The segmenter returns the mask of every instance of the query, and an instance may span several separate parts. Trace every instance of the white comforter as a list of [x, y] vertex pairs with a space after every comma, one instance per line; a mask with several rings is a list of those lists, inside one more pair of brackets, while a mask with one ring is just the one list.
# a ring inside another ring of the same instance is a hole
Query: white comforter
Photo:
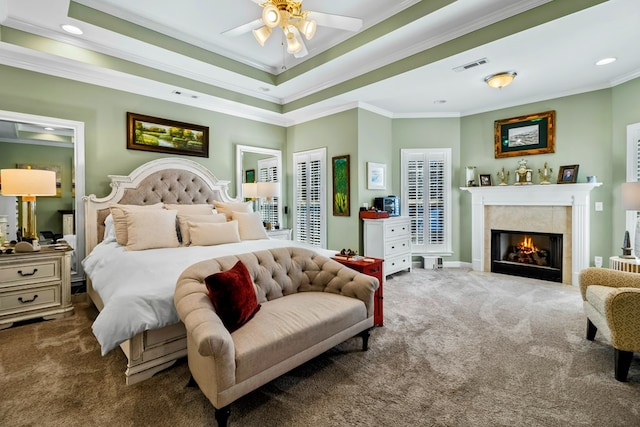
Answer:
[[244, 253], [278, 247], [297, 246], [309, 248], [326, 256], [332, 256], [335, 252], [291, 241], [270, 239], [272, 240], [257, 240], [213, 246], [201, 246], [146, 250], [142, 251], [127, 251], [114, 241], [100, 243], [82, 262], [85, 271], [103, 302], [104, 306], [92, 326], [93, 332], [100, 344], [103, 356], [124, 341], [143, 331], [158, 328], [177, 323], [179, 319], [173, 303], [173, 298], [176, 282], [181, 273], [189, 266], [200, 261], [221, 256]]

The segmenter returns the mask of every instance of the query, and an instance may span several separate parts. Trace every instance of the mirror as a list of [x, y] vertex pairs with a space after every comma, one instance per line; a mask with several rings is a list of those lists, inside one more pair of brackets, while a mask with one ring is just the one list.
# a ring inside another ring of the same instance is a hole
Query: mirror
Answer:
[[[244, 198], [242, 184], [249, 182], [277, 182], [279, 185], [279, 194], [283, 195], [282, 170], [282, 152], [279, 150], [243, 145], [236, 145], [236, 180], [237, 188], [236, 193], [239, 198]], [[274, 197], [269, 200], [258, 200], [258, 205], [262, 214], [263, 222], [270, 218], [272, 223], [274, 220], [277, 225], [282, 225], [282, 210], [281, 205], [282, 197]]]
[[[59, 183], [59, 195], [48, 197], [39, 197], [36, 202], [37, 232], [49, 231], [56, 235], [61, 235], [74, 249], [72, 256], [72, 282], [83, 281], [84, 273], [80, 262], [84, 256], [84, 210], [82, 198], [85, 192], [84, 173], [84, 123], [62, 119], [0, 110], [0, 151], [4, 154], [0, 160], [0, 168], [15, 168], [19, 165], [29, 165], [36, 168], [41, 167], [55, 171], [57, 184]], [[15, 240], [18, 227], [18, 203], [16, 197], [0, 196], [0, 215], [7, 215], [9, 230], [8, 240]]]

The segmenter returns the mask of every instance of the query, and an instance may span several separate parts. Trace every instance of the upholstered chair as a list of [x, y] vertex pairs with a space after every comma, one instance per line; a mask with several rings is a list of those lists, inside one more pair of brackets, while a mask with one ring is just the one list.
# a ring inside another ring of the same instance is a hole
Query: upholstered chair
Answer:
[[612, 344], [615, 351], [615, 378], [625, 383], [634, 352], [640, 352], [640, 274], [613, 270], [604, 268], [587, 268], [580, 273], [580, 289], [587, 318], [587, 324], [586, 339], [593, 341], [597, 331]]

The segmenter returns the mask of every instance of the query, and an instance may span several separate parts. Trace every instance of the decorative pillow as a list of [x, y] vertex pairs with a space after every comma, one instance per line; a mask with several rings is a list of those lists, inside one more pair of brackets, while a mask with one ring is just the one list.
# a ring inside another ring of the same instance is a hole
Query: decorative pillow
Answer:
[[196, 223], [188, 222], [189, 231], [191, 242], [191, 246], [207, 246], [228, 243], [236, 243], [241, 241], [238, 231], [238, 225], [237, 221], [229, 221], [222, 223]]
[[189, 231], [189, 222], [194, 223], [224, 223], [227, 221], [225, 215], [221, 214], [195, 215], [184, 215], [178, 214], [177, 217], [181, 239], [182, 244], [186, 246], [191, 243], [191, 239]]
[[102, 241], [106, 243], [114, 241], [116, 241], [116, 237], [114, 225], [113, 216], [114, 215], [110, 214], [105, 218], [104, 222], [105, 226], [104, 236]]
[[126, 246], [127, 244], [127, 224], [125, 214], [125, 212], [136, 210], [144, 210], [146, 211], [155, 209], [159, 210], [163, 209], [163, 203], [158, 203], [153, 205], [128, 205], [114, 204], [110, 206], [110, 209], [114, 224], [116, 239], [119, 245]]
[[126, 246], [126, 250], [141, 250], [159, 248], [173, 248], [179, 246], [175, 227], [176, 221], [176, 211], [160, 209], [156, 210], [131, 210], [125, 212], [127, 227], [128, 240]]
[[234, 211], [240, 212], [244, 212], [248, 213], [253, 212], [252, 201], [244, 202], [225, 202], [215, 201], [213, 202], [218, 213], [224, 214], [227, 216], [227, 220], [231, 220]]
[[241, 241], [242, 240], [250, 240], [267, 239], [269, 238], [264, 228], [260, 213], [256, 212], [249, 213], [233, 212], [233, 219], [238, 221], [238, 228]]
[[164, 207], [169, 210], [177, 210], [179, 215], [209, 215], [213, 214], [213, 206], [209, 204], [193, 204], [189, 205], [183, 204], [165, 204]]
[[249, 273], [245, 265], [239, 260], [231, 269], [221, 272], [213, 274], [205, 278], [205, 283], [211, 300], [216, 312], [229, 332], [233, 332], [238, 329], [251, 319], [259, 310], [261, 306], [258, 302], [254, 286]]

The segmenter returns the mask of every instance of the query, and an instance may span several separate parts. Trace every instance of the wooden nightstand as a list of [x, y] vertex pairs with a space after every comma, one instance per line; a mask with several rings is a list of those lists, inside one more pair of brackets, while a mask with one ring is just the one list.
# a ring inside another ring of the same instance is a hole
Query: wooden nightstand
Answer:
[[9, 327], [15, 322], [35, 318], [49, 319], [68, 316], [74, 313], [71, 301], [71, 249], [60, 250], [44, 247], [37, 252], [0, 255], [0, 330]]
[[361, 273], [369, 275], [377, 278], [379, 282], [379, 286], [374, 295], [374, 326], [383, 326], [383, 284], [385, 275], [383, 273], [383, 259], [378, 258], [366, 257], [368, 259], [373, 259], [373, 262], [368, 262], [361, 259], [356, 261], [333, 257], [332, 259], [340, 263]]

